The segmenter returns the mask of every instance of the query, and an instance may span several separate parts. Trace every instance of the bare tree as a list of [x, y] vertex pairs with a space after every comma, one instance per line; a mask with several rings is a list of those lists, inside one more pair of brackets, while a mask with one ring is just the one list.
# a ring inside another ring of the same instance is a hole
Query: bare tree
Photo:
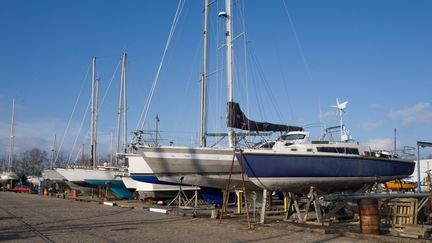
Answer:
[[44, 168], [48, 168], [50, 165], [47, 153], [46, 151], [43, 151], [38, 148], [34, 148], [30, 150], [28, 150], [20, 154], [20, 158], [17, 160], [16, 167], [17, 172], [22, 175], [41, 175], [41, 173]]

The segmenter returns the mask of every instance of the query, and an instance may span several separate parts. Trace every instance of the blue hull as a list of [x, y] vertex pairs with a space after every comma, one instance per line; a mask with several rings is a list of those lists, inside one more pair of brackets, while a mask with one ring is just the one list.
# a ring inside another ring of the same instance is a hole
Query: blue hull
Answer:
[[366, 185], [372, 184], [376, 181], [382, 182], [394, 179], [407, 177], [413, 173], [415, 163], [409, 161], [405, 161], [390, 159], [358, 157], [352, 157], [312, 155], [302, 155], [280, 154], [261, 153], [253, 152], [249, 153], [245, 152], [242, 159], [240, 153], [236, 154], [238, 161], [242, 160], [244, 165], [245, 171], [249, 178], [257, 185], [263, 188], [275, 191], [289, 191], [300, 192], [307, 191], [311, 186], [315, 186], [318, 191], [325, 192], [333, 192], [349, 190], [355, 191]]
[[161, 181], [153, 174], [134, 173], [130, 173], [130, 177], [134, 180], [142, 182], [150, 183], [154, 184], [167, 185], [177, 185], [179, 184], [169, 182]]
[[89, 179], [91, 180], [84, 180], [89, 184], [95, 186], [108, 186], [109, 188], [116, 197], [120, 199], [130, 199], [133, 195], [133, 191], [130, 190], [125, 187], [124, 183], [120, 180], [95, 180]]

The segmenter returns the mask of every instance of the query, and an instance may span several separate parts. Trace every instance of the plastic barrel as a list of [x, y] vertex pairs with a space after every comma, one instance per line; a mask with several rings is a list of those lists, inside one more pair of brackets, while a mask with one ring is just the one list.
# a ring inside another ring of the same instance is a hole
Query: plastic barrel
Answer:
[[78, 196], [78, 190], [72, 190], [72, 197], [75, 198]]
[[359, 208], [360, 224], [360, 229], [361, 233], [368, 234], [374, 234], [379, 235], [380, 233], [380, 219], [378, 207], [378, 200], [374, 198], [365, 198], [367, 199], [363, 199], [359, 200], [358, 204]]
[[44, 196], [48, 196], [48, 189], [46, 188], [43, 189], [43, 194]]

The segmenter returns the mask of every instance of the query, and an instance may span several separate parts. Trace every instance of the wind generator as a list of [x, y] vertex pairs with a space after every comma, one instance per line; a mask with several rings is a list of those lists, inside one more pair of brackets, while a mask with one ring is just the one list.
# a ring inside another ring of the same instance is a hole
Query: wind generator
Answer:
[[338, 109], [336, 115], [339, 115], [340, 119], [340, 135], [341, 139], [340, 140], [344, 142], [348, 141], [350, 138], [345, 129], [345, 127], [343, 121], [343, 115], [345, 112], [346, 106], [348, 103], [348, 101], [347, 101], [340, 103], [339, 102], [338, 98], [336, 98], [336, 105], [331, 107]]

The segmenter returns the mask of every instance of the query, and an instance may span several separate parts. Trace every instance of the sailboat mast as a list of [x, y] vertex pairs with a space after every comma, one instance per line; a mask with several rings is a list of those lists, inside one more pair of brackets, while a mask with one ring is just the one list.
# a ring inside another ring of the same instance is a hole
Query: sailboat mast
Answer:
[[8, 171], [12, 171], [13, 156], [14, 146], [14, 131], [15, 113], [15, 99], [13, 99], [12, 108], [12, 114], [10, 132], [10, 148], [8, 162]]
[[92, 75], [91, 94], [91, 161], [94, 168], [95, 166], [95, 149], [94, 147], [95, 143], [94, 144], [95, 137], [94, 139], [95, 132], [95, 128], [94, 124], [95, 118], [95, 75], [96, 61], [96, 57], [93, 57], [92, 60]]
[[94, 154], [93, 169], [97, 168], [96, 167], [96, 164], [98, 160], [97, 151], [97, 132], [99, 112], [99, 85], [100, 79], [98, 78], [96, 79], [95, 90], [95, 111], [94, 130], [94, 148], [93, 152]]
[[[233, 102], [233, 72], [232, 68], [233, 64], [233, 50], [232, 45], [233, 37], [232, 39], [233, 28], [232, 23], [231, 4], [231, 0], [226, 0], [226, 37], [227, 55], [226, 53], [227, 59], [227, 95], [228, 103]], [[229, 126], [227, 126], [228, 137], [229, 141], [229, 147], [232, 148], [235, 146], [235, 140], [233, 128]], [[227, 117], [229, 114], [228, 113], [227, 111]]]
[[204, 7], [204, 20], [203, 43], [203, 72], [201, 76], [201, 125], [200, 136], [201, 140], [200, 147], [206, 147], [207, 141], [207, 85], [208, 65], [207, 61], [208, 51], [208, 19], [209, 1], [205, 0]]
[[52, 151], [51, 158], [51, 164], [50, 169], [52, 170], [54, 167], [55, 160], [56, 148], [56, 134], [55, 134], [52, 146], [51, 153]]
[[82, 144], [81, 153], [81, 163], [82, 165], [86, 165], [88, 163], [86, 162], [85, 161], [85, 153], [84, 149], [85, 151], [85, 146], [86, 145]]
[[127, 153], [127, 106], [126, 87], [126, 62], [127, 54], [124, 50], [123, 55], [122, 61], [123, 67], [122, 65], [123, 73], [123, 139], [124, 153]]
[[[122, 66], [121, 77], [120, 81], [119, 98], [118, 116], [117, 131], [117, 144], [116, 153], [120, 153], [121, 147], [120, 143], [121, 129], [121, 119], [123, 104], [123, 86], [124, 68], [123, 63]], [[124, 54], [123, 52], [122, 59], [122, 63], [124, 62]], [[117, 158], [116, 160], [116, 165], [117, 163]]]
[[110, 156], [110, 164], [113, 165], [113, 159], [114, 147], [113, 134], [111, 131], [110, 136], [111, 143]]

